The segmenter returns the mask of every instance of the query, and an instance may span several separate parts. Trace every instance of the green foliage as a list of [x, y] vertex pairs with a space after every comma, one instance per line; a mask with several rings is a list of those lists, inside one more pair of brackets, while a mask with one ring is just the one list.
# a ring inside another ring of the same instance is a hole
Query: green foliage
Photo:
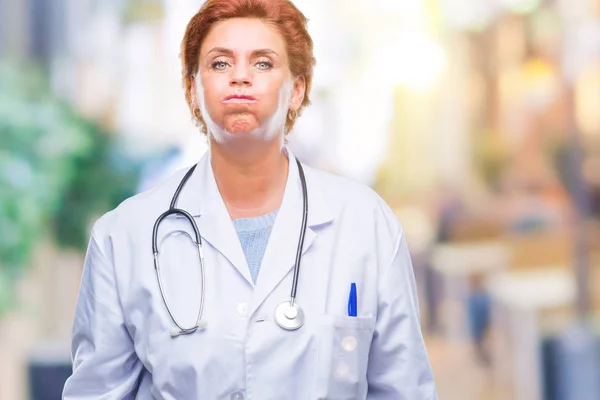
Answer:
[[113, 144], [114, 139], [96, 126], [88, 123], [86, 128], [94, 143], [93, 150], [73, 157], [71, 161], [75, 171], [63, 193], [62, 200], [54, 216], [52, 225], [56, 242], [60, 246], [84, 250], [88, 241], [90, 222], [101, 214], [117, 206], [122, 200], [133, 195], [139, 175], [140, 165], [125, 154], [122, 149]]
[[138, 165], [127, 159], [118, 146], [113, 137], [99, 127], [76, 114], [72, 108], [52, 96], [43, 73], [35, 68], [0, 64], [0, 315], [14, 304], [14, 284], [29, 262], [36, 243], [49, 234], [59, 245], [82, 249], [86, 246], [90, 219], [114, 207], [127, 196], [131, 195], [138, 176]]

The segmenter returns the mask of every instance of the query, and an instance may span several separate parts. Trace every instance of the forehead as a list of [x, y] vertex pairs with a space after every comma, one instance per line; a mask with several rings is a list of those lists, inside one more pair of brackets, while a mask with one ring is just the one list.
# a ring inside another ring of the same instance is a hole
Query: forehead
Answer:
[[224, 47], [240, 53], [248, 53], [258, 49], [271, 49], [284, 57], [286, 48], [284, 39], [275, 26], [255, 18], [233, 18], [216, 23], [210, 30], [202, 44], [201, 49], [202, 56], [215, 47]]

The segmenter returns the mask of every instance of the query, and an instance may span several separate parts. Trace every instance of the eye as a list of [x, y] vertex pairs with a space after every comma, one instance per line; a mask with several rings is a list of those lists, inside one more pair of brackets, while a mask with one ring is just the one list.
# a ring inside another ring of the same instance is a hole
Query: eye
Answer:
[[229, 63], [225, 61], [221, 60], [216, 60], [211, 63], [211, 68], [217, 70], [222, 70], [226, 69], [229, 65]]
[[273, 63], [267, 60], [262, 60], [260, 61], [259, 61], [255, 64], [258, 69], [265, 70], [271, 69], [273, 67]]

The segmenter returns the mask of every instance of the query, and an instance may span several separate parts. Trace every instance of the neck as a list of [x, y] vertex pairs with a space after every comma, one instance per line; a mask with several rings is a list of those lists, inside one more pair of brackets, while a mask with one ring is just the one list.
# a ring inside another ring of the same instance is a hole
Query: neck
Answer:
[[216, 143], [212, 138], [210, 142], [210, 154], [212, 170], [220, 193], [232, 219], [255, 217], [269, 213], [279, 208], [282, 201], [288, 174], [288, 161], [281, 146], [279, 138], [272, 141], [253, 145], [249, 143], [242, 145], [234, 146]]

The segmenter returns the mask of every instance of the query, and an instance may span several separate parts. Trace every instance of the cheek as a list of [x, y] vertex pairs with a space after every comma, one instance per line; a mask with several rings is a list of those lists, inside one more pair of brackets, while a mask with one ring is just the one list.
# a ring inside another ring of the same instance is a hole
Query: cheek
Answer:
[[223, 83], [221, 78], [220, 80], [218, 76], [212, 76], [208, 77], [202, 76], [202, 85], [196, 89], [203, 92], [201, 94], [207, 106], [215, 101], [215, 99], [220, 99], [224, 96], [224, 92], [227, 88], [227, 82]]
[[255, 85], [255, 90], [262, 100], [264, 111], [275, 112], [279, 108], [280, 104], [280, 99], [282, 95], [285, 97], [285, 95], [281, 89], [280, 84], [275, 84], [272, 82], [268, 82], [260, 86]]
[[214, 119], [218, 113], [219, 107], [221, 106], [220, 102], [223, 96], [222, 96], [217, 87], [206, 86], [208, 87], [199, 88], [202, 92], [202, 96], [198, 99], [204, 104], [200, 104], [208, 111]]

